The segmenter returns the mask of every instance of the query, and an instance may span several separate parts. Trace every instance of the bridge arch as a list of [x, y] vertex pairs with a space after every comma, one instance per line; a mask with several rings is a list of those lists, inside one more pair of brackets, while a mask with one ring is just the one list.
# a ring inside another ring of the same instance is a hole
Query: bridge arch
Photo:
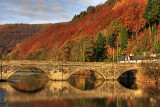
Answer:
[[124, 72], [120, 74], [118, 78], [125, 77], [129, 78], [131, 76], [135, 78], [136, 78], [136, 75], [138, 70], [136, 69], [128, 69], [130, 70], [125, 70]]
[[69, 79], [72, 74], [79, 72], [82, 70], [86, 71], [84, 70], [89, 71], [99, 74], [103, 79], [106, 79], [106, 77], [102, 72], [98, 72], [98, 70], [86, 69], [82, 69], [80, 70], [76, 70], [68, 74], [67, 75], [65, 78], [65, 80]]
[[133, 69], [131, 70], [127, 70], [127, 71], [122, 73], [118, 78], [117, 81], [124, 87], [128, 89], [137, 90], [137, 85], [135, 83], [136, 75], [138, 70], [137, 69]]
[[22, 66], [20, 67], [16, 67], [15, 69], [8, 71], [7, 72], [8, 75], [7, 75], [5, 79], [6, 79], [6, 80], [10, 77], [15, 73], [20, 71], [25, 72], [31, 72], [26, 70], [30, 70], [35, 71], [37, 72], [46, 74], [48, 78], [49, 78], [49, 77], [45, 71], [45, 70], [42, 69], [38, 67], [34, 66], [24, 66], [26, 67]]

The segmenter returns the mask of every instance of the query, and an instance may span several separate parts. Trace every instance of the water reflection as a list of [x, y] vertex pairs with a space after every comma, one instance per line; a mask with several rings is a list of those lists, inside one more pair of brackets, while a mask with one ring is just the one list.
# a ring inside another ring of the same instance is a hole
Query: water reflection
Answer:
[[83, 90], [89, 90], [94, 89], [102, 85], [104, 81], [105, 80], [97, 80], [94, 76], [90, 76], [86, 75], [88, 76], [82, 75], [72, 75], [68, 80], [68, 81], [70, 84], [72, 86], [78, 89]]
[[7, 80], [11, 82], [9, 83], [10, 85], [11, 86], [15, 89], [22, 92], [26, 92], [31, 93], [36, 92], [44, 88], [48, 81], [47, 76], [45, 74], [33, 72], [17, 72], [15, 73]]
[[160, 103], [158, 99], [150, 98], [130, 98], [124, 99], [126, 98], [121, 98], [115, 97], [117, 98], [111, 98], [89, 99], [59, 99], [49, 100], [39, 101], [23, 102], [12, 102], [8, 104], [8, 107], [145, 107], [159, 107], [160, 105]]
[[[0, 83], [0, 86], [5, 89], [7, 93], [6, 100], [8, 104], [8, 107], [54, 107], [52, 106], [61, 107], [71, 107], [69, 106], [76, 107], [133, 107], [131, 106], [140, 107], [149, 106], [155, 107], [159, 107], [160, 105], [160, 101], [159, 86], [157, 86], [150, 88], [151, 86], [146, 85], [138, 83], [135, 85], [135, 81], [131, 83], [131, 89], [129, 89], [121, 85], [120, 84], [119, 82], [115, 81], [105, 81], [101, 82], [100, 80], [96, 80], [89, 76], [72, 76], [68, 81], [60, 81], [56, 82], [52, 81], [44, 82], [46, 81], [44, 77], [45, 76], [40, 76], [38, 72], [38, 74], [31, 73], [33, 74], [20, 75], [18, 76], [17, 74], [10, 78], [11, 83]], [[38, 89], [42, 89], [40, 90], [39, 90], [35, 93], [31, 94], [29, 93], [25, 93], [18, 90], [23, 90], [31, 92]], [[135, 90], [130, 90], [134, 87], [132, 86], [136, 86], [138, 88]]]

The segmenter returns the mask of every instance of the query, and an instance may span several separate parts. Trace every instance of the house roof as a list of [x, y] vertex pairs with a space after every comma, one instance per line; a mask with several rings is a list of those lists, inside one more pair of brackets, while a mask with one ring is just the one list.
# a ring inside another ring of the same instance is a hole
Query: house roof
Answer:
[[[141, 60], [145, 57], [143, 55], [139, 55], [137, 56], [129, 56], [130, 58], [130, 60]], [[128, 57], [121, 57], [123, 58], [121, 58], [117, 61], [125, 61], [126, 58], [128, 59]]]

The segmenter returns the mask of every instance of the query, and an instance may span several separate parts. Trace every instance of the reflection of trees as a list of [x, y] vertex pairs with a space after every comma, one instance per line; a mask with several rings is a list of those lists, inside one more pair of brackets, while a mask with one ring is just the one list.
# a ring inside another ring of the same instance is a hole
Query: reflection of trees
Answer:
[[94, 85], [96, 80], [95, 79], [94, 77], [87, 76], [83, 76], [81, 75], [79, 76], [73, 76], [70, 78], [68, 79], [70, 80], [68, 80], [71, 85], [79, 89], [83, 90], [87, 90], [94, 89]]
[[93, 76], [79, 75], [72, 75], [68, 80], [68, 81], [70, 84], [72, 86], [81, 90], [89, 90], [94, 89], [102, 85], [103, 81], [104, 80], [95, 80], [97, 79]]
[[100, 74], [93, 72], [95, 71], [89, 70], [82, 70], [80, 71], [75, 73], [71, 75], [69, 79], [68, 80], [69, 83], [76, 88], [83, 90], [90, 90], [100, 86], [101, 84], [102, 86], [103, 81], [102, 77], [103, 78]]
[[71, 106], [72, 104], [72, 107], [144, 107], [145, 104], [148, 107], [153, 106], [158, 107], [158, 105], [160, 104], [157, 99], [157, 103], [153, 103], [153, 102], [149, 97], [147, 98], [126, 98], [128, 99], [124, 98], [120, 97], [121, 98], [115, 97], [108, 97], [110, 98], [92, 99], [73, 99], [63, 100], [63, 104], [64, 102], [67, 106]]
[[[47, 84], [48, 80], [44, 78], [46, 78], [46, 75], [40, 74], [25, 75], [21, 74], [23, 75], [12, 75], [9, 79], [10, 81], [14, 81], [12, 82], [10, 84], [14, 89], [25, 92], [33, 92], [37, 91], [41, 89], [43, 89], [43, 87]], [[18, 80], [18, 82], [17, 82], [14, 80]]]

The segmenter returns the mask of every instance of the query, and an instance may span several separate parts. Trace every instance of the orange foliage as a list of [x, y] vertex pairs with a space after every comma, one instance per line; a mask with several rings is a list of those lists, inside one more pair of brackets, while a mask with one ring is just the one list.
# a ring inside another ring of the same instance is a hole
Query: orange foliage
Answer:
[[143, 13], [145, 8], [146, 4], [143, 0], [129, 0], [128, 3], [130, 4], [125, 7], [126, 9], [125, 14], [122, 16], [121, 21], [121, 26], [125, 26], [128, 28], [126, 29], [132, 32], [137, 32], [139, 29], [144, 27], [146, 22], [146, 21], [142, 16]]
[[109, 58], [110, 58], [114, 57], [112, 56], [115, 55], [116, 51], [117, 50], [113, 48], [109, 45], [107, 45], [104, 47], [108, 50], [105, 51], [105, 55]]
[[[69, 22], [63, 23], [58, 23], [53, 25], [47, 29], [36, 34], [25, 41], [19, 46], [19, 56], [21, 57], [25, 57], [27, 53], [32, 53], [39, 50], [51, 48], [53, 49], [54, 46], [55, 50], [57, 50], [57, 48], [62, 48], [67, 41], [72, 40], [75, 38], [79, 37], [88, 36], [97, 36], [98, 32], [103, 30], [107, 28], [107, 27], [113, 20], [117, 18], [121, 18], [121, 26], [127, 26], [128, 30], [132, 31], [130, 32], [135, 32], [144, 27], [146, 21], [141, 17], [143, 12], [146, 5], [146, 1], [145, 3], [144, 0], [121, 0], [121, 1], [114, 5], [108, 6], [106, 1], [106, 3], [105, 4], [99, 5], [95, 7], [95, 12], [91, 14], [88, 14], [76, 23]], [[110, 57], [112, 56], [113, 52], [111, 47], [108, 47], [108, 52], [107, 56]], [[132, 51], [134, 50], [129, 49]]]
[[119, 9], [118, 8], [128, 4], [125, 4], [129, 2], [125, 2], [129, 0], [120, 0], [120, 2], [119, 0], [113, 8], [113, 10]]

